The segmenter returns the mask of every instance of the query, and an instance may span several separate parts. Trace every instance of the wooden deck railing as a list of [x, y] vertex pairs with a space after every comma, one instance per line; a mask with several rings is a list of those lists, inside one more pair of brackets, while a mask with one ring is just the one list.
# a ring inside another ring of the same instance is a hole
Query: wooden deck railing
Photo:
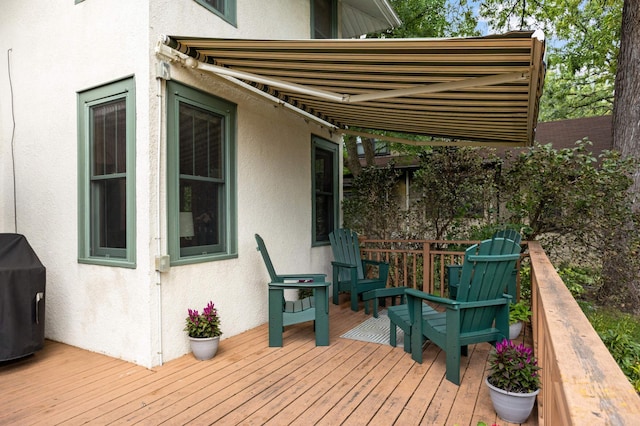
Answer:
[[[530, 256], [532, 288], [532, 324], [535, 353], [542, 368], [542, 390], [537, 399], [539, 424], [560, 425], [602, 424], [607, 425], [636, 425], [640, 417], [640, 398], [614, 360], [564, 284], [538, 242], [522, 243], [528, 245], [528, 252], [522, 256]], [[428, 292], [448, 295], [445, 276], [445, 264], [460, 263], [464, 248], [476, 241], [390, 240], [362, 240], [364, 256], [369, 259], [384, 260], [390, 263], [390, 285], [423, 289]]]
[[[390, 271], [389, 286], [404, 286], [425, 291], [434, 294], [448, 295], [446, 272], [446, 265], [462, 263], [464, 252], [467, 247], [480, 241], [462, 240], [374, 240], [362, 239], [362, 253], [365, 258], [375, 260], [388, 262], [391, 266]], [[519, 298], [519, 275], [517, 279], [518, 296]], [[529, 255], [525, 252], [520, 259]], [[527, 246], [527, 242], [522, 242], [523, 246]], [[521, 265], [518, 261], [518, 270]]]
[[640, 420], [640, 398], [595, 331], [550, 262], [539, 243], [532, 241], [529, 245], [532, 273], [532, 298], [534, 350], [542, 370], [542, 390], [538, 397], [539, 424], [590, 425], [600, 424], [615, 425], [636, 425]]

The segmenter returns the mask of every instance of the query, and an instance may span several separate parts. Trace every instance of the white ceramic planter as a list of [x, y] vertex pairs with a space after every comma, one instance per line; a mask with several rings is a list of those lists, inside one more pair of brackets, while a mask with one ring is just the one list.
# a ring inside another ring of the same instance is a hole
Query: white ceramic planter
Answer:
[[488, 378], [484, 379], [489, 389], [491, 398], [495, 411], [502, 420], [512, 423], [524, 423], [530, 415], [537, 396], [540, 390], [530, 393], [513, 393], [497, 388], [489, 383]]
[[524, 324], [520, 321], [518, 322], [510, 325], [509, 328], [509, 340], [511, 340], [515, 339], [520, 335], [523, 325]]
[[217, 351], [219, 344], [220, 337], [202, 338], [195, 338], [189, 337], [191, 349], [195, 358], [199, 360], [207, 360], [213, 358]]

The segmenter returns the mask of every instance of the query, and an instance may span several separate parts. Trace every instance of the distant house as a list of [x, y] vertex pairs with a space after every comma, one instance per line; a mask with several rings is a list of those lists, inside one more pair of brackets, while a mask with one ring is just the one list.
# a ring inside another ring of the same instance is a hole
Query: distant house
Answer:
[[[331, 252], [327, 235], [341, 223], [342, 171], [341, 135], [355, 128], [390, 131], [409, 128], [416, 133], [458, 134], [471, 138], [485, 125], [486, 112], [519, 117], [494, 133], [516, 144], [530, 144], [544, 72], [544, 42], [528, 31], [484, 38], [440, 40], [360, 40], [358, 36], [400, 24], [387, 0], [287, 0], [273, 1], [201, 0], [76, 0], [46, 1], [24, 0], [3, 3], [0, 36], [0, 232], [24, 233], [47, 269], [45, 337], [151, 367], [189, 352], [184, 326], [188, 308], [201, 309], [212, 299], [221, 316], [223, 339], [267, 322], [267, 274], [256, 248], [254, 233], [262, 234], [277, 268], [282, 272], [307, 271], [330, 273]], [[515, 90], [517, 101], [504, 93]]]

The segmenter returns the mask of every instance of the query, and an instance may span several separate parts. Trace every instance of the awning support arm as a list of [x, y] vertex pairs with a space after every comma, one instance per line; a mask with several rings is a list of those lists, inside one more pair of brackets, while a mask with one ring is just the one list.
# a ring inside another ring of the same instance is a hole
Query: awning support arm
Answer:
[[493, 75], [483, 77], [469, 78], [457, 81], [425, 85], [421, 85], [400, 89], [361, 94], [359, 95], [347, 96], [346, 102], [352, 103], [411, 95], [435, 93], [472, 87], [478, 87], [505, 83], [514, 81], [525, 80], [529, 78], [529, 73], [525, 72], [510, 73]]

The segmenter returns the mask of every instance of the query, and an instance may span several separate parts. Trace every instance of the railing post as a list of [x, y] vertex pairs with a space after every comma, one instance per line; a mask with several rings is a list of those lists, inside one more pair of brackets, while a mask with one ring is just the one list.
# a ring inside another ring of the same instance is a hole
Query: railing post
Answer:
[[426, 240], [423, 244], [423, 291], [431, 293], [433, 292], [432, 285], [432, 280], [431, 273], [432, 269], [431, 260], [431, 244]]

